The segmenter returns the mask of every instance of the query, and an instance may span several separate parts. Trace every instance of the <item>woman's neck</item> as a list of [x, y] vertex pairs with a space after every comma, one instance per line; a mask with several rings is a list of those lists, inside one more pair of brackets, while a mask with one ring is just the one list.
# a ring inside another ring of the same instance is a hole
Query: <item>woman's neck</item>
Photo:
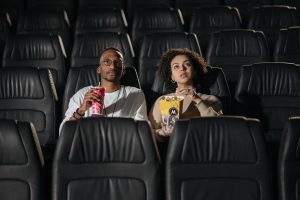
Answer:
[[177, 87], [180, 88], [193, 88], [194, 87], [193, 84], [183, 84], [177, 83]]

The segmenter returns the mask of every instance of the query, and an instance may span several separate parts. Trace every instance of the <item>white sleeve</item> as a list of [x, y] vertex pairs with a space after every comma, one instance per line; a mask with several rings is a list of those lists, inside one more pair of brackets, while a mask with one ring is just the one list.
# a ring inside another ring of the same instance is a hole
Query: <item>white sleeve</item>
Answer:
[[140, 105], [137, 109], [134, 119], [137, 120], [148, 120], [147, 111], [147, 107], [146, 103], [145, 96], [142, 90], [139, 90], [137, 97], [137, 102], [139, 102], [135, 105]]

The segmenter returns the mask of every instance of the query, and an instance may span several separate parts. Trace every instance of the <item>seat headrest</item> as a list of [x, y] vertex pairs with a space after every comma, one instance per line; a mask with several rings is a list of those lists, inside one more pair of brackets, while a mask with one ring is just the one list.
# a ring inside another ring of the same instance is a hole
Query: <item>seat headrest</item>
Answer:
[[77, 122], [76, 127], [67, 130], [74, 133], [63, 132], [62, 134], [74, 134], [70, 151], [69, 152], [69, 158], [70, 162], [79, 163], [87, 163], [110, 162], [121, 162], [140, 163], [145, 160], [145, 156], [137, 128], [133, 119], [129, 119], [103, 118], [100, 120], [97, 118], [86, 118]]
[[0, 71], [0, 80], [2, 87], [0, 87], [0, 95], [1, 99], [18, 98], [29, 98], [34, 99], [43, 98], [44, 96], [44, 92], [42, 86], [43, 85], [41, 82], [39, 73], [37, 68], [33, 68], [27, 67], [25, 68], [20, 67], [16, 68], [1, 68]]
[[296, 87], [300, 85], [300, 65], [296, 65], [291, 63], [281, 63], [259, 63], [243, 67], [240, 78], [242, 79], [242, 83], [245, 84], [243, 87], [247, 91], [243, 91], [249, 95], [272, 96], [300, 96], [300, 87]]

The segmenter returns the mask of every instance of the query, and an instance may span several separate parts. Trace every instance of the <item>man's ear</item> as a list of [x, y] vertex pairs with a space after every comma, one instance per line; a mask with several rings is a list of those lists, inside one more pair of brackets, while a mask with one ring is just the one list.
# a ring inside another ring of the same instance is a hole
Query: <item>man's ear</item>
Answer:
[[100, 64], [97, 68], [96, 72], [98, 73], [96, 74], [101, 74], [101, 67]]

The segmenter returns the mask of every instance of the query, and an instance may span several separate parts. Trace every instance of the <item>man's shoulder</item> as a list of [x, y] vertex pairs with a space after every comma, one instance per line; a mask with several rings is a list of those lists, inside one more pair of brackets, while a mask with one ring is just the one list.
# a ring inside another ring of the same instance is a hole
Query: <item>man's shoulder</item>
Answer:
[[124, 86], [125, 91], [128, 93], [137, 93], [144, 92], [139, 88], [138, 88], [130, 86]]

